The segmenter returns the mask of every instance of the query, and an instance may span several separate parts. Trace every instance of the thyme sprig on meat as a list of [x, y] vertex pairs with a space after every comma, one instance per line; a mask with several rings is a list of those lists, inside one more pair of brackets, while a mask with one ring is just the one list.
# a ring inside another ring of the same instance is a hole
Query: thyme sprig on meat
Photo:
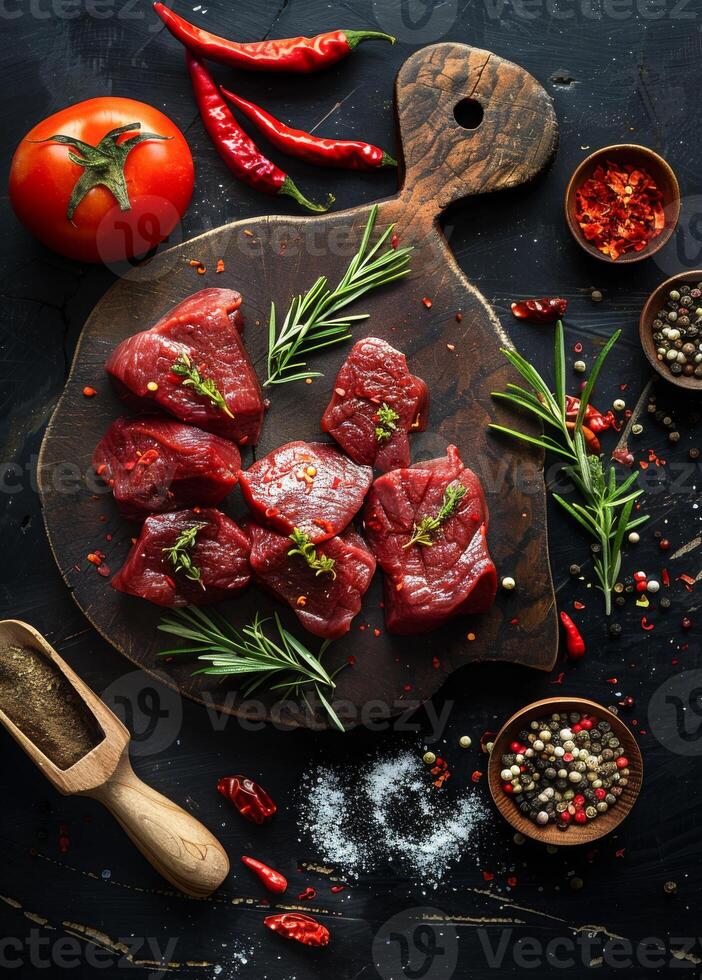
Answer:
[[214, 407], [218, 408], [230, 417], [235, 418], [227, 405], [223, 396], [217, 387], [214, 380], [210, 378], [203, 378], [198, 367], [194, 365], [186, 352], [182, 352], [171, 366], [171, 371], [175, 374], [184, 378], [181, 384], [186, 387], [190, 387], [198, 394], [208, 399]]
[[197, 533], [206, 526], [206, 522], [201, 522], [193, 525], [181, 533], [172, 546], [161, 549], [173, 566], [175, 573], [182, 573], [190, 580], [198, 583], [205, 591], [205, 586], [201, 579], [201, 569], [193, 563], [191, 552], [195, 544]]
[[369, 244], [379, 208], [376, 204], [371, 210], [358, 251], [351, 260], [343, 277], [335, 287], [330, 287], [326, 276], [320, 276], [306, 293], [295, 296], [279, 330], [277, 323], [275, 304], [271, 304], [266, 386], [321, 376], [321, 372], [307, 370], [306, 359], [309, 354], [350, 339], [352, 323], [368, 318], [368, 313], [337, 316], [340, 311], [370, 291], [409, 274], [411, 246], [381, 250], [393, 233], [394, 224], [389, 225], [374, 244]]
[[335, 559], [318, 553], [316, 548], [306, 533], [295, 527], [289, 537], [296, 547], [288, 551], [288, 556], [301, 556], [310, 568], [315, 571], [317, 577], [322, 574], [331, 574], [332, 578], [336, 580]]
[[399, 419], [400, 415], [384, 402], [383, 402], [376, 414], [377, 424], [375, 428], [375, 437], [378, 442], [382, 442], [390, 438], [397, 427], [396, 423]]
[[279, 691], [301, 698], [309, 710], [313, 710], [307, 696], [310, 691], [314, 692], [334, 727], [344, 732], [343, 725], [332, 705], [336, 674], [343, 668], [330, 673], [322, 666], [322, 658], [331, 642], [325, 639], [316, 655], [283, 627], [277, 614], [273, 618], [276, 634], [272, 637], [264, 631], [264, 626], [271, 621], [256, 615], [251, 623], [238, 630], [217, 613], [207, 614], [197, 607], [175, 610], [162, 620], [157, 629], [188, 642], [186, 646], [180, 646], [160, 652], [160, 656], [198, 654], [198, 659], [207, 665], [194, 673], [222, 677], [250, 677], [250, 681], [241, 691], [246, 699], [261, 685], [267, 684], [271, 691]]
[[412, 538], [402, 546], [406, 549], [415, 544], [429, 547], [433, 545], [435, 535], [448, 518], [452, 516], [457, 510], [461, 501], [467, 492], [467, 488], [459, 482], [455, 482], [448, 485], [445, 489], [441, 507], [436, 516], [426, 515], [418, 522], [414, 524]]
[[621, 570], [621, 550], [625, 535], [648, 520], [647, 516], [632, 518], [633, 507], [644, 489], [635, 489], [639, 473], [632, 473], [619, 485], [614, 465], [605, 465], [601, 455], [588, 454], [583, 429], [585, 413], [596, 382], [605, 360], [620, 335], [619, 329], [611, 336], [598, 355], [584, 389], [580, 395], [580, 405], [574, 426], [566, 414], [564, 327], [559, 319], [555, 333], [555, 393], [532, 365], [516, 351], [508, 349], [501, 351], [526, 381], [531, 390], [509, 383], [506, 392], [493, 392], [491, 396], [509, 403], [539, 418], [550, 431], [539, 436], [533, 436], [494, 423], [489, 427], [554, 453], [566, 461], [562, 471], [570, 478], [583, 499], [583, 503], [570, 503], [554, 492], [553, 497], [586, 531], [601, 546], [593, 561], [599, 588], [604, 592], [606, 615], [611, 614], [613, 589]]

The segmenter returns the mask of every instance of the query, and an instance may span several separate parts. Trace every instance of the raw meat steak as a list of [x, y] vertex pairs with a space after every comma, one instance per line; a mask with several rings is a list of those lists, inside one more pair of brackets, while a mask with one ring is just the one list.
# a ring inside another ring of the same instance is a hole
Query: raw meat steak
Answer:
[[334, 576], [329, 572], [317, 574], [300, 555], [287, 554], [295, 546], [289, 537], [250, 522], [243, 526], [251, 541], [250, 561], [255, 580], [291, 607], [304, 627], [316, 636], [334, 639], [348, 632], [353, 619], [360, 610], [362, 598], [369, 586], [376, 567], [376, 561], [363, 539], [353, 528], [347, 528], [343, 533], [316, 546], [317, 554], [334, 560]]
[[[209, 288], [190, 296], [168, 313], [149, 330], [133, 335], [118, 345], [106, 362], [106, 369], [112, 377], [121, 396], [145, 412], [159, 408], [181, 420], [243, 444], [257, 442], [263, 418], [264, 406], [260, 385], [241, 338], [242, 320], [240, 311], [241, 295], [234, 290]], [[231, 415], [192, 386], [184, 383], [186, 377], [173, 371], [173, 365], [182, 364], [184, 355], [199, 373], [201, 380], [213, 383]]]
[[[496, 589], [496, 571], [487, 548], [488, 511], [480, 482], [473, 472], [464, 467], [455, 446], [449, 445], [446, 457], [418, 464], [383, 475], [374, 482], [364, 512], [364, 524], [370, 545], [385, 574], [385, 615], [388, 629], [394, 633], [407, 634], [423, 632], [441, 626], [454, 615], [485, 612], [494, 601]], [[448, 486], [464, 485], [466, 492], [453, 512], [431, 536], [431, 545], [413, 544], [407, 547], [423, 517], [438, 517]]]
[[175, 510], [194, 505], [203, 506], [214, 505], [222, 501], [236, 484], [241, 464], [239, 451], [234, 443], [175, 420], [148, 417], [139, 419], [117, 419], [97, 446], [93, 456], [93, 466], [98, 474], [111, 488], [119, 510], [127, 520], [140, 521], [150, 514]]
[[360, 508], [372, 479], [372, 470], [368, 467], [355, 464], [333, 446], [324, 443], [295, 441], [284, 445], [274, 450], [240, 474], [240, 485], [247, 503], [258, 520], [286, 534], [297, 528], [306, 533], [314, 543], [324, 541], [343, 531]]
[[322, 429], [330, 434], [356, 463], [371, 465], [384, 472], [395, 468], [408, 466], [410, 461], [408, 432], [424, 430], [427, 422], [429, 397], [425, 383], [409, 372], [405, 356], [381, 339], [370, 337], [356, 343], [337, 375], [332, 398], [322, 417]]
[[[155, 515], [148, 517], [123, 566], [112, 580], [112, 586], [119, 591], [141, 597], [161, 606], [201, 605], [232, 597], [249, 583], [251, 575], [248, 561], [249, 543], [246, 536], [235, 522], [216, 509], [191, 509], [168, 514]], [[192, 563], [200, 572], [200, 582], [189, 578], [183, 569], [176, 571], [173, 561], [164, 550], [172, 548], [180, 536], [197, 525], [204, 525], [198, 530], [193, 546], [185, 551]]]

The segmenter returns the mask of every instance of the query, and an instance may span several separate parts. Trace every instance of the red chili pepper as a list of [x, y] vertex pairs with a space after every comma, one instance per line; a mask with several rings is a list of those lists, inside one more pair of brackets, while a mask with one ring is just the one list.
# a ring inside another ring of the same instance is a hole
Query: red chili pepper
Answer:
[[369, 39], [387, 40], [394, 45], [395, 38], [385, 33], [374, 31], [349, 31], [339, 30], [325, 33], [312, 37], [300, 37], [245, 43], [228, 40], [197, 27], [171, 11], [162, 3], [156, 2], [153, 7], [172, 35], [198, 56], [236, 68], [253, 71], [283, 71], [309, 73], [325, 68], [348, 56], [360, 42]]
[[261, 786], [250, 779], [241, 775], [224, 777], [219, 780], [217, 786], [218, 792], [230, 800], [242, 816], [254, 823], [261, 825], [269, 821], [277, 811], [277, 807], [269, 795]]
[[298, 189], [291, 178], [261, 153], [256, 145], [240, 127], [224, 101], [212, 77], [204, 65], [188, 51], [185, 55], [196, 100], [204, 125], [218, 152], [229, 168], [240, 180], [268, 194], [281, 194], [290, 196], [311, 211], [325, 211], [329, 207], [309, 201]]
[[[604, 415], [589, 403], [586, 407], [584, 415], [584, 421], [590, 430], [595, 433], [599, 433], [615, 426], [616, 421], [611, 411]], [[580, 407], [580, 399], [573, 396], [566, 395], [566, 418], [576, 420]]]
[[531, 322], [546, 323], [556, 321], [565, 315], [568, 301], [562, 298], [553, 298], [545, 297], [524, 300], [511, 303], [511, 310], [514, 316]]
[[566, 636], [566, 647], [569, 659], [580, 659], [584, 654], [586, 649], [584, 641], [576, 625], [565, 611], [560, 611], [560, 618], [564, 628]]
[[264, 921], [265, 926], [288, 939], [296, 941], [304, 945], [319, 947], [328, 946], [330, 935], [328, 929], [312, 917], [298, 913], [284, 913], [267, 917]]
[[[597, 437], [591, 429], [587, 425], [582, 425], [581, 430], [584, 438], [587, 451], [597, 456], [601, 451], [601, 445]], [[575, 431], [576, 423], [573, 421], [566, 421], [566, 427], [571, 431]]]
[[268, 890], [275, 893], [280, 894], [284, 893], [288, 886], [287, 879], [280, 873], [274, 869], [258, 860], [248, 856], [242, 855], [241, 861], [256, 874]]
[[228, 99], [252, 122], [262, 131], [271, 144], [291, 156], [322, 166], [338, 167], [368, 171], [384, 166], [397, 166], [396, 161], [379, 147], [362, 141], [320, 138], [304, 131], [289, 127], [255, 104], [246, 100], [222, 86], [221, 92]]

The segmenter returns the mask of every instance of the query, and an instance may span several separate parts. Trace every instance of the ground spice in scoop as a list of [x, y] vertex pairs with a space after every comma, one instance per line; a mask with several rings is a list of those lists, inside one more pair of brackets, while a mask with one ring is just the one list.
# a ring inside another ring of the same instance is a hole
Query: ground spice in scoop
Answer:
[[104, 739], [104, 733], [71, 684], [49, 659], [31, 647], [7, 646], [0, 648], [0, 709], [60, 770], [68, 769], [81, 759]]
[[640, 251], [663, 230], [665, 219], [662, 203], [662, 193], [651, 176], [646, 171], [628, 163], [615, 164], [608, 161], [606, 166], [598, 165], [592, 174], [576, 191], [575, 217], [586, 239], [613, 260], [630, 251]]

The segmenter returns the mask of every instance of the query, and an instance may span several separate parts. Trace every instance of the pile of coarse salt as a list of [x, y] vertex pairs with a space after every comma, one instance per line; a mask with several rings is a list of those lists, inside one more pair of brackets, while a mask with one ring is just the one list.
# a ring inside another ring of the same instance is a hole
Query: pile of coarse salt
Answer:
[[355, 763], [345, 768], [319, 768], [310, 772], [302, 788], [301, 825], [323, 861], [342, 870], [346, 876], [355, 878], [390, 866], [403, 875], [436, 886], [451, 865], [469, 852], [477, 859], [478, 831], [489, 812], [472, 785], [464, 791], [456, 792], [453, 787], [437, 790], [419, 752], [403, 751], [390, 755], [373, 757], [364, 767]]

